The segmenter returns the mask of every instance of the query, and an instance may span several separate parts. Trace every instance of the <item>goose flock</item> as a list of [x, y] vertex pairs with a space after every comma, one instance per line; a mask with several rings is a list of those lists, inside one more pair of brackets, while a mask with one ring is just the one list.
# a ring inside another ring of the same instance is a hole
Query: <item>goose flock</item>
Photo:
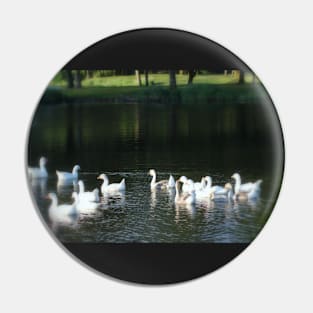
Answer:
[[[157, 181], [157, 175], [155, 169], [150, 169], [148, 173], [152, 178], [150, 185], [151, 193], [160, 190], [166, 190], [175, 195], [174, 200], [175, 204], [180, 205], [193, 205], [199, 202], [208, 201], [231, 201], [256, 200], [260, 195], [262, 179], [254, 182], [242, 183], [241, 177], [237, 172], [230, 177], [235, 180], [234, 187], [229, 181], [223, 186], [213, 185], [211, 176], [203, 176], [199, 182], [195, 182], [191, 179], [185, 176], [180, 176], [176, 181], [171, 174], [168, 179]], [[100, 193], [98, 187], [91, 191], [85, 191], [85, 187], [83, 181], [78, 179], [80, 169], [79, 165], [74, 165], [72, 172], [68, 172], [56, 170], [58, 184], [78, 183], [78, 192], [74, 191], [72, 194], [73, 202], [70, 204], [58, 204], [58, 199], [55, 193], [49, 193], [46, 197], [52, 201], [48, 212], [50, 219], [56, 220], [65, 221], [74, 215], [91, 213], [98, 209], [100, 205]], [[103, 198], [108, 198], [117, 194], [121, 194], [125, 193], [126, 187], [125, 177], [118, 183], [110, 183], [107, 175], [103, 173], [96, 178], [103, 181], [100, 188]], [[47, 158], [41, 157], [39, 161], [39, 167], [28, 167], [28, 175], [31, 180], [46, 178], [48, 177], [48, 172], [46, 168]]]

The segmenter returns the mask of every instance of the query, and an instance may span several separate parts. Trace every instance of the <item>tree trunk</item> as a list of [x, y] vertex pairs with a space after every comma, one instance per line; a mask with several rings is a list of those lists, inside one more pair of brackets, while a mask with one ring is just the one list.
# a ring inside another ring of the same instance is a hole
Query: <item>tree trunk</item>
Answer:
[[148, 74], [148, 70], [146, 70], [144, 71], [145, 77], [145, 86], [149, 86], [149, 79]]
[[170, 88], [176, 88], [176, 75], [175, 70], [169, 70], [169, 82]]
[[239, 71], [239, 79], [238, 83], [241, 84], [245, 83], [244, 82], [244, 71], [240, 70]]
[[192, 84], [193, 80], [193, 79], [196, 75], [196, 71], [194, 70], [189, 70], [188, 73], [188, 85], [191, 84]]
[[91, 70], [87, 70], [87, 78], [93, 78], [93, 71]]
[[135, 70], [136, 77], [138, 85], [140, 88], [142, 86], [141, 77], [140, 71], [139, 70]]
[[75, 70], [74, 73], [74, 87], [77, 88], [81, 88], [81, 75], [80, 70]]
[[67, 84], [67, 88], [73, 88], [74, 86], [73, 82], [73, 78], [72, 71], [70, 70], [65, 70], [65, 75]]

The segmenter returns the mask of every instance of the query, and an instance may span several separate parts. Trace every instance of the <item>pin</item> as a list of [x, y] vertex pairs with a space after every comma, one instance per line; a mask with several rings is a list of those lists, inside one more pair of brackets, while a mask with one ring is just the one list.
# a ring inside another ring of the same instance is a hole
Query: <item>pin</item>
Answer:
[[95, 271], [124, 281], [146, 284], [166, 284], [186, 281], [209, 273], [228, 263], [245, 249], [257, 236], [270, 216], [280, 191], [284, 168], [284, 142], [280, 122], [272, 100], [256, 73], [229, 50], [208, 39], [192, 33], [173, 29], [147, 28], [120, 33], [96, 43], [73, 58], [52, 79], [39, 102], [29, 133], [27, 176], [35, 206], [53, 237], [63, 245], [65, 250]]

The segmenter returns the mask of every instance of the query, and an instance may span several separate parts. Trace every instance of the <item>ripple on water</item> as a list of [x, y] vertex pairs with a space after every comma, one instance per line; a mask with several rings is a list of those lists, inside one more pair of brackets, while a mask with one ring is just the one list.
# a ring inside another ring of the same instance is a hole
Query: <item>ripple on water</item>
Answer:
[[[127, 192], [108, 197], [102, 195], [100, 207], [94, 214], [81, 214], [78, 220], [69, 225], [53, 225], [52, 229], [60, 240], [64, 242], [109, 242], [113, 243], [134, 242], [250, 242], [261, 229], [269, 215], [273, 200], [268, 200], [265, 195], [257, 201], [243, 203], [215, 202], [211, 201], [198, 203], [193, 206], [177, 206], [174, 202], [174, 192], [162, 191], [150, 191], [150, 178], [145, 171], [135, 171], [111, 172], [107, 173], [111, 182], [119, 182], [122, 178], [126, 178], [127, 186]], [[45, 182], [35, 183], [31, 185], [37, 204], [45, 220], [51, 226], [47, 211], [50, 203], [43, 197], [48, 191], [56, 192], [60, 203], [72, 203], [71, 195], [76, 184], [58, 185], [54, 178], [50, 178]], [[86, 190], [91, 190], [96, 187], [100, 187], [101, 183], [96, 178], [99, 173], [89, 172], [83, 172], [80, 178], [84, 181]], [[216, 173], [209, 173], [215, 184], [224, 184], [229, 178], [216, 171]], [[167, 178], [170, 172], [158, 172], [158, 179]], [[172, 173], [177, 178], [181, 175], [180, 171]]]

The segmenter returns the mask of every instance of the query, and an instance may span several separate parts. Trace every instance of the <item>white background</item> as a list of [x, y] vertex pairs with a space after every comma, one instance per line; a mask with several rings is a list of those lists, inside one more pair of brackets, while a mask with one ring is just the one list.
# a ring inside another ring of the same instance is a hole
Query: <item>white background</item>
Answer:
[[[0, 87], [1, 129], [0, 198], [1, 264], [0, 271], [1, 297], [0, 308], [2, 312], [55, 312], [68, 310], [79, 312], [169, 312], [173, 310], [180, 312], [194, 312], [208, 310], [215, 312], [312, 312], [312, 265], [312, 226], [313, 222], [312, 189], [312, 92], [313, 88], [312, 47], [312, 9], [309, 1], [213, 1], [116, 1], [40, 1], [2, 1], [0, 11]], [[285, 136], [287, 153], [285, 179], [280, 197], [272, 216], [262, 232], [248, 249], [232, 262], [220, 270], [194, 281], [168, 287], [146, 287], [123, 283], [100, 276], [80, 265], [67, 255], [51, 238], [35, 213], [26, 184], [24, 172], [25, 140], [31, 117], [40, 96], [50, 79], [66, 62], [83, 49], [106, 36], [129, 29], [150, 26], [158, 26], [178, 28], [201, 34], [218, 42], [231, 50], [246, 62], [259, 76], [272, 96], [282, 122]]]

